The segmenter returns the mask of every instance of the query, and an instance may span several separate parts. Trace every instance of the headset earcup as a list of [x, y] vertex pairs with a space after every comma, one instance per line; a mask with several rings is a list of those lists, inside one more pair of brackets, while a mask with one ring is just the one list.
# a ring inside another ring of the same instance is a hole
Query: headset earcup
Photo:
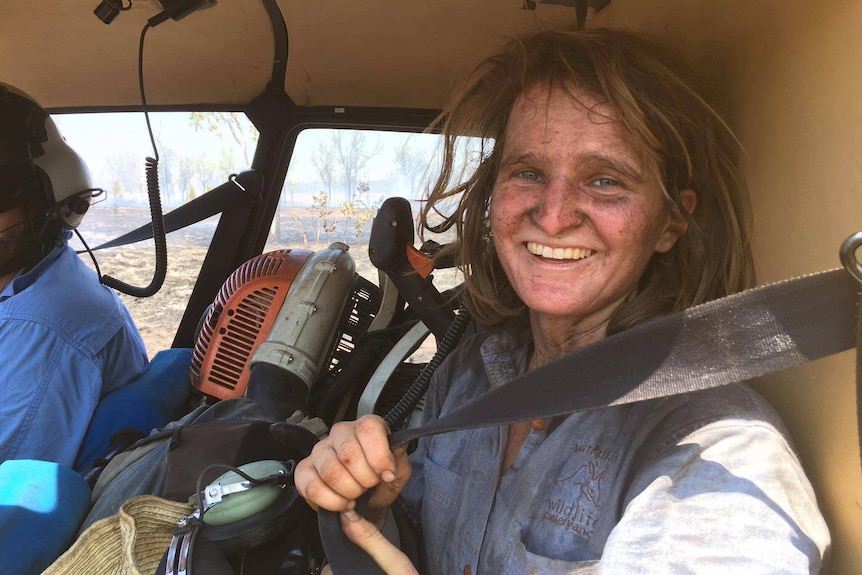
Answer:
[[260, 512], [235, 522], [224, 525], [213, 526], [209, 525], [203, 530], [205, 534], [227, 557], [258, 546], [275, 538], [288, 527], [298, 523], [299, 509], [306, 504], [299, 496], [294, 488], [287, 488], [273, 504]]
[[217, 545], [207, 538], [204, 531], [197, 537], [189, 563], [188, 575], [234, 575], [234, 572], [224, 555]]
[[[224, 525], [237, 522], [261, 512], [275, 502], [282, 493], [282, 487], [278, 485], [264, 485], [251, 488], [247, 491], [231, 495], [215, 505], [206, 512], [203, 517], [204, 523], [211, 526]], [[279, 474], [287, 474], [288, 470], [281, 462], [273, 460], [263, 460], [240, 466], [240, 470], [254, 478], [261, 479]], [[221, 476], [206, 488], [205, 491], [216, 485], [224, 485], [243, 482], [243, 478], [233, 471], [229, 471]]]
[[[235, 572], [224, 555], [214, 543], [205, 537], [202, 533], [197, 533], [190, 548], [191, 555], [187, 560], [185, 572], [189, 575], [235, 575]], [[169, 549], [163, 556], [154, 575], [166, 575]], [[181, 573], [179, 566], [180, 558], [175, 557], [172, 573]]]

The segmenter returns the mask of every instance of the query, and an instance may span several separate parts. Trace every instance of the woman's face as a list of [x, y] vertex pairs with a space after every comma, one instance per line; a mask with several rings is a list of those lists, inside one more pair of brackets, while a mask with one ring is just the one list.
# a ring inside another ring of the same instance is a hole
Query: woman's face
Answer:
[[617, 120], [613, 109], [584, 94], [577, 95], [580, 103], [560, 89], [532, 88], [515, 103], [509, 119], [498, 174], [494, 185], [490, 212], [492, 236], [497, 254], [514, 289], [531, 311], [531, 321], [545, 318], [559, 320], [570, 329], [589, 329], [605, 322], [636, 285], [653, 253], [669, 251], [686, 227], [685, 220], [665, 200], [641, 145]]

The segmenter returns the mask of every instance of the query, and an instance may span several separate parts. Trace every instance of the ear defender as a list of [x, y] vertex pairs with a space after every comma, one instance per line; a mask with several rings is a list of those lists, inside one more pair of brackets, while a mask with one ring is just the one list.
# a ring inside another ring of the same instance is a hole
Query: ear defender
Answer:
[[191, 498], [198, 508], [191, 514], [179, 519], [169, 547], [156, 573], [168, 575], [187, 574], [209, 575], [232, 574], [228, 558], [269, 542], [297, 522], [302, 501], [292, 485], [294, 461], [283, 462], [272, 460], [264, 460], [246, 464], [225, 473]]
[[218, 526], [230, 524], [252, 516], [262, 511], [277, 500], [286, 484], [276, 482], [282, 477], [286, 478], [291, 471], [282, 462], [271, 460], [263, 460], [244, 465], [239, 468], [245, 474], [261, 481], [262, 484], [254, 485], [234, 471], [228, 471], [208, 486], [198, 495], [204, 510], [203, 522], [207, 525]]

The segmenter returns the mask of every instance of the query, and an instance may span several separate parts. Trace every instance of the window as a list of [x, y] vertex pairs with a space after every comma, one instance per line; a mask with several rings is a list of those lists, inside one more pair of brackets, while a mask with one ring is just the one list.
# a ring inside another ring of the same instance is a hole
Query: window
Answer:
[[[387, 197], [400, 196], [412, 201], [415, 216], [440, 163], [441, 138], [437, 135], [379, 131], [308, 129], [299, 135], [265, 250], [288, 248], [321, 249], [338, 240], [349, 245], [359, 274], [377, 284], [377, 272], [368, 259], [367, 246], [375, 211]], [[150, 222], [145, 175], [145, 158], [153, 155], [143, 113], [55, 114], [54, 119], [68, 142], [88, 162], [94, 185], [108, 190], [106, 199], [91, 207], [79, 230], [91, 249]], [[164, 212], [169, 211], [227, 180], [230, 174], [249, 169], [258, 133], [242, 114], [173, 112], [149, 114], [159, 154], [159, 179]], [[150, 356], [170, 347], [216, 227], [218, 215], [167, 236], [169, 267], [163, 288], [151, 298], [137, 298], [120, 294], [143, 336]], [[147, 286], [152, 280], [155, 266], [152, 240], [94, 252], [102, 273], [136, 286]], [[441, 291], [457, 285], [462, 280], [456, 270], [435, 270], [435, 284]], [[443, 236], [425, 236], [442, 244], [452, 241], [451, 231]], [[465, 169], [471, 169], [478, 155], [469, 151]], [[71, 245], [80, 252], [84, 247], [75, 236]], [[82, 259], [93, 268], [89, 255], [81, 253]]]
[[[55, 114], [54, 119], [69, 144], [84, 158], [90, 169], [94, 185], [108, 190], [106, 199], [92, 207], [78, 229], [89, 246], [93, 248], [150, 222], [145, 175], [145, 158], [153, 153], [143, 113]], [[258, 134], [244, 115], [227, 113], [206, 113], [173, 112], [149, 114], [160, 158], [159, 177], [163, 208], [166, 212], [226, 181], [230, 174], [248, 169]], [[218, 221], [218, 215], [167, 236], [169, 267], [164, 285], [157, 294], [149, 298], [121, 297], [131, 313], [145, 341], [150, 358], [159, 351], [170, 347]], [[147, 286], [152, 281], [154, 270], [154, 250], [152, 240], [95, 252], [101, 272], [136, 286]], [[75, 236], [71, 245], [79, 251], [84, 248]], [[91, 257], [82, 253], [82, 259], [92, 267]]]
[[[377, 272], [368, 259], [367, 248], [373, 216], [386, 198], [400, 196], [412, 201], [415, 222], [422, 201], [439, 168], [442, 139], [439, 135], [380, 131], [317, 129], [306, 129], [299, 135], [287, 174], [277, 215], [267, 243], [267, 249], [294, 248], [321, 249], [336, 241], [349, 244], [359, 274], [377, 284]], [[435, 283], [441, 291], [460, 283], [459, 274], [454, 270], [436, 270]], [[444, 244], [453, 239], [453, 230], [441, 236], [426, 234], [425, 238]], [[415, 247], [419, 247], [418, 233]]]
[[[441, 161], [442, 137], [431, 134], [331, 129], [306, 129], [299, 135], [287, 174], [277, 214], [267, 242], [267, 250], [283, 248], [303, 248], [317, 251], [336, 241], [348, 244], [359, 275], [378, 284], [378, 273], [368, 258], [368, 245], [373, 219], [379, 207], [387, 198], [400, 196], [409, 200], [413, 206], [414, 226], [422, 200], [436, 177]], [[457, 269], [434, 270], [434, 285], [442, 292], [459, 284], [463, 278]], [[435, 350], [434, 338], [428, 338], [407, 361], [414, 362], [428, 362]], [[465, 170], [475, 169], [479, 140], [465, 139]], [[454, 240], [454, 229], [442, 235], [425, 234], [425, 238], [444, 244]], [[419, 248], [419, 239], [416, 233], [415, 245]]]

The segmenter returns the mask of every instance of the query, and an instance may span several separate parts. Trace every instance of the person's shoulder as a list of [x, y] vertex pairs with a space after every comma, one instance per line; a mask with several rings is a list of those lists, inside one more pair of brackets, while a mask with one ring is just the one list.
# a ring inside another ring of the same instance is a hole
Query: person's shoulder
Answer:
[[[482, 356], [482, 345], [492, 335], [472, 320], [445, 358], [434, 372], [430, 386], [428, 400], [430, 406], [441, 406], [451, 395], [453, 388], [461, 389], [457, 393], [459, 400], [464, 400], [479, 394], [486, 389], [487, 385], [481, 385], [484, 379], [482, 375], [484, 371]], [[469, 381], [470, 385], [462, 385]]]
[[685, 410], [698, 414], [705, 419], [721, 418], [730, 415], [741, 417], [773, 419], [778, 417], [771, 405], [747, 383], [740, 382], [665, 398], [666, 408], [676, 411]]
[[109, 311], [116, 307], [118, 298], [112, 290], [100, 283], [98, 275], [84, 263], [68, 244], [62, 251], [59, 256], [45, 272], [40, 280], [39, 291], [44, 296], [50, 294], [58, 298], [59, 303], [73, 305], [79, 308]]
[[734, 429], [750, 429], [754, 426], [761, 428], [778, 437], [785, 439], [789, 437], [780, 416], [766, 399], [745, 383], [737, 383], [705, 390], [677, 395], [647, 402], [643, 407], [642, 419], [651, 436], [657, 452], [674, 445], [687, 436], [708, 427], [720, 427], [730, 432]]
[[71, 247], [66, 245], [51, 254], [32, 271], [36, 273], [27, 287], [4, 302], [2, 318], [6, 321], [24, 321], [41, 325], [60, 336], [75, 341], [108, 339], [125, 324], [126, 318], [122, 308], [122, 303], [113, 291], [100, 283], [97, 274], [83, 263]]

